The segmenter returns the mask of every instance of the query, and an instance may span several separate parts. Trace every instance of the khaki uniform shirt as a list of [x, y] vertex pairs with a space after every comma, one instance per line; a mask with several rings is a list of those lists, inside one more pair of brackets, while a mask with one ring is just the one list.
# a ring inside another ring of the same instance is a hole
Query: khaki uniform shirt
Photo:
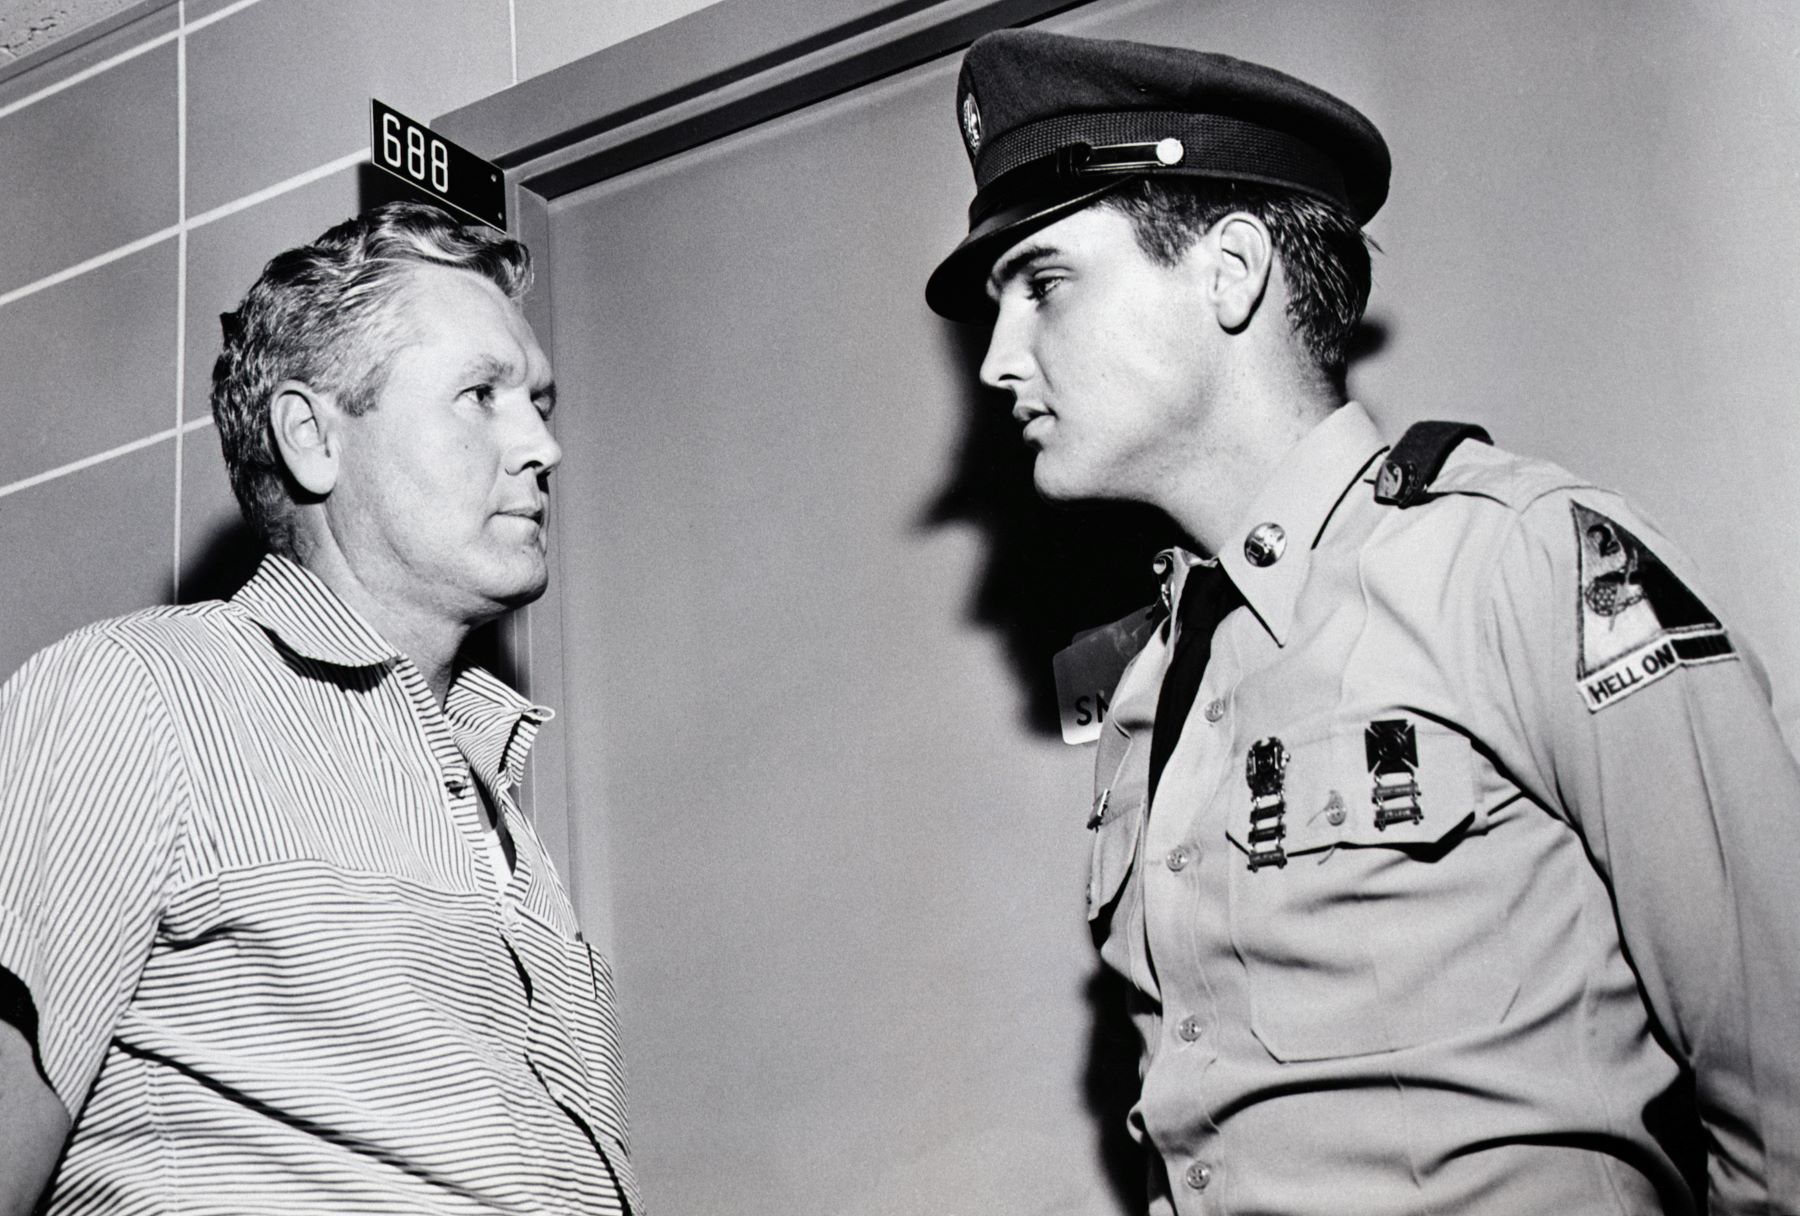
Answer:
[[[1800, 773], [1779, 735], [1759, 673], [1706, 608], [1682, 556], [1623, 502], [1558, 468], [1465, 441], [1421, 504], [1405, 509], [1375, 503], [1371, 486], [1386, 445], [1354, 402], [1318, 426], [1283, 462], [1221, 558], [1247, 602], [1217, 628], [1207, 674], [1150, 807], [1144, 799], [1155, 703], [1174, 640], [1163, 623], [1121, 678], [1099, 749], [1090, 909], [1105, 960], [1141, 993], [1133, 1012], [1146, 1048], [1132, 1130], [1152, 1148], [1154, 1213], [1645, 1213], [1695, 1210], [1659, 1128], [1680, 1069], [1691, 1066], [1710, 1140], [1712, 1212], [1789, 1211], [1800, 1205]], [[1283, 529], [1286, 549], [1272, 565], [1251, 565], [1240, 542], [1265, 522]], [[1173, 604], [1194, 558], [1177, 554], [1164, 595]], [[1262, 789], [1252, 790], [1246, 762], [1261, 742]]]

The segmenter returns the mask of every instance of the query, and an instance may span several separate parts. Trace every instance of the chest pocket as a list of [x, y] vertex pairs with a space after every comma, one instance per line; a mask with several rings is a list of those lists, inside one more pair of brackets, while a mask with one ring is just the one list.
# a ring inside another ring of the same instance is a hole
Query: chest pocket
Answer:
[[1379, 723], [1386, 739], [1371, 744], [1365, 724], [1341, 728], [1286, 751], [1276, 814], [1263, 753], [1263, 792], [1252, 820], [1252, 791], [1245, 780], [1226, 832], [1237, 854], [1228, 867], [1229, 933], [1248, 973], [1253, 1031], [1273, 1057], [1286, 1061], [1313, 1060], [1397, 1050], [1480, 1030], [1500, 1022], [1518, 989], [1518, 969], [1485, 873], [1487, 820], [1476, 785], [1477, 758], [1463, 735], [1413, 718]]

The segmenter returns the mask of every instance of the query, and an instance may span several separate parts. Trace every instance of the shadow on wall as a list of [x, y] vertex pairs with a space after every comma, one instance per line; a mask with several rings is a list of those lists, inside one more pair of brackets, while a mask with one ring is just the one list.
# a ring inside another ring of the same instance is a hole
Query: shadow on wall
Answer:
[[[1055, 737], [1061, 734], [1051, 658], [1080, 631], [1117, 620], [1151, 603], [1158, 590], [1152, 564], [1157, 551], [1183, 541], [1179, 529], [1157, 510], [1128, 504], [1050, 504], [1039, 498], [1032, 482], [1033, 457], [1010, 414], [1010, 395], [983, 389], [977, 375], [989, 333], [983, 325], [946, 325], [966, 386], [966, 419], [961, 450], [950, 478], [926, 509], [921, 527], [972, 524], [984, 536], [985, 562], [972, 598], [971, 619], [999, 633], [1021, 692], [1023, 719], [1033, 733]], [[1147, 1177], [1144, 1153], [1127, 1132], [1127, 1117], [1138, 1095], [1140, 1041], [1129, 1015], [1143, 997], [1113, 973], [1099, 968], [1085, 989], [1092, 1016], [1084, 1081], [1085, 1102], [1098, 1130], [1098, 1149], [1114, 1194], [1123, 1211], [1143, 1211]], [[1385, 348], [1390, 334], [1380, 321], [1364, 321], [1351, 347], [1351, 366]]]
[[[1041, 735], [1061, 734], [1051, 660], [1079, 631], [1110, 623], [1144, 607], [1156, 597], [1158, 583], [1151, 566], [1159, 550], [1183, 542], [1178, 528], [1158, 511], [1130, 503], [1053, 504], [1040, 499], [1032, 484], [1033, 457], [1010, 414], [1010, 394], [982, 389], [977, 374], [989, 334], [985, 325], [947, 325], [966, 385], [966, 421], [961, 451], [951, 478], [928, 507], [922, 525], [973, 524], [985, 537], [985, 565], [973, 598], [972, 620], [999, 632], [1023, 696], [1022, 713], [1029, 728]], [[1353, 343], [1351, 365], [1386, 346], [1389, 334], [1380, 322], [1364, 321]]]
[[1061, 733], [1051, 661], [1076, 632], [1122, 618], [1155, 599], [1158, 583], [1151, 567], [1157, 551], [1179, 542], [1179, 532], [1160, 512], [1127, 503], [1052, 504], [1039, 497], [1032, 483], [1033, 454], [1021, 440], [1008, 394], [982, 388], [976, 375], [989, 337], [985, 324], [947, 326], [966, 386], [966, 419], [960, 454], [950, 479], [925, 510], [923, 528], [972, 523], [985, 541], [985, 564], [972, 599], [971, 619], [999, 633], [1023, 697], [1021, 712], [1029, 729], [1043, 736]]

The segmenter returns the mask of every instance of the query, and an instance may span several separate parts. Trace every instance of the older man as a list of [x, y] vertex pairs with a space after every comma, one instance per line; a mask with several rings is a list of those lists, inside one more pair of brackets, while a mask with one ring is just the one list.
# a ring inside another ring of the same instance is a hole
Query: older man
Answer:
[[212, 403], [234, 491], [271, 555], [232, 600], [148, 611], [86, 627], [30, 659], [0, 692], [0, 1176], [5, 1211], [27, 1211], [44, 1191], [49, 1212], [641, 1212], [627, 1149], [622, 1080], [606, 962], [584, 944], [553, 866], [514, 800], [534, 735], [549, 714], [459, 655], [469, 632], [544, 592], [548, 479], [562, 455], [547, 423], [556, 398], [546, 357], [517, 305], [531, 278], [525, 247], [417, 204], [374, 210], [272, 260], [225, 326]]
[[[1386, 198], [1389, 150], [1368, 120], [1340, 100], [1279, 72], [1216, 54], [1024, 32], [977, 41], [963, 64], [957, 111], [978, 184], [968, 237], [933, 274], [926, 298], [942, 314], [993, 323], [981, 379], [1010, 395], [1046, 497], [1137, 500], [1161, 508], [1208, 557], [1168, 553], [1163, 606], [1095, 635], [1063, 669], [1096, 683], [1099, 658], [1138, 652], [1119, 680], [1098, 755], [1089, 910], [1105, 961], [1129, 981], [1145, 1056], [1132, 1129], [1148, 1146], [1154, 1213], [1691, 1213], [1708, 1196], [1714, 1214], [1800, 1210], [1800, 818], [1800, 775], [1773, 722], [1767, 690], [1673, 546], [1616, 496], [1554, 466], [1497, 451], [1472, 426], [1424, 425], [1390, 447], [1344, 390], [1345, 356], [1370, 288], [1362, 227]], [[1705, 1194], [1696, 1194], [1683, 1125], [1704, 1126]]]

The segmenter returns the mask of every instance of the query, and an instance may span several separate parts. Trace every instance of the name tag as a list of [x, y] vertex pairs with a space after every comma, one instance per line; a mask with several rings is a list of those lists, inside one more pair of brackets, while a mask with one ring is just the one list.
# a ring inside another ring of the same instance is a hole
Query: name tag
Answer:
[[1096, 741], [1108, 716], [1112, 694], [1131, 659], [1140, 651], [1162, 618], [1152, 609], [1146, 609], [1120, 621], [1076, 635], [1070, 646], [1054, 656], [1053, 667], [1059, 704], [1061, 733], [1066, 744], [1078, 745]]

